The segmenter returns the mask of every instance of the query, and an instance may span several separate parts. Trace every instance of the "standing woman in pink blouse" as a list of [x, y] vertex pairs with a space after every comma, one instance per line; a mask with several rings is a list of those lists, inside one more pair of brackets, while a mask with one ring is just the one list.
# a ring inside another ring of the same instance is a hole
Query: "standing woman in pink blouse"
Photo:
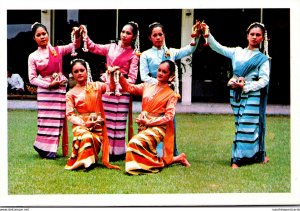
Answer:
[[[138, 23], [130, 22], [123, 26], [120, 36], [121, 40], [117, 43], [105, 44], [106, 45], [96, 44], [87, 36], [87, 31], [85, 26], [81, 25], [80, 28], [84, 33], [83, 38], [86, 42], [87, 49], [92, 53], [104, 56], [106, 56], [106, 63], [108, 71], [116, 67], [120, 68], [120, 71], [131, 85], [136, 82], [138, 72], [139, 52], [139, 38]], [[121, 88], [119, 92], [112, 92], [109, 94], [104, 94], [102, 98], [103, 102], [110, 145], [110, 161], [124, 160], [126, 152], [126, 143], [125, 139], [127, 116], [129, 110], [130, 94], [126, 92], [123, 92]], [[106, 80], [111, 77], [107, 77], [106, 73], [100, 78], [105, 82], [110, 82]]]
[[[33, 40], [34, 39], [38, 45], [38, 49], [29, 55], [28, 62], [28, 74], [30, 83], [38, 87], [37, 89], [38, 123], [38, 130], [34, 144], [34, 149], [39, 153], [40, 157], [50, 159], [55, 159], [56, 157], [61, 132], [65, 122], [66, 102], [66, 88], [67, 78], [63, 75], [62, 64], [62, 59], [64, 55], [71, 53], [71, 52], [75, 44], [71, 43], [69, 45], [52, 47], [49, 41], [49, 35], [46, 27], [42, 24], [37, 22], [32, 25]], [[80, 47], [80, 36], [78, 30], [74, 29], [76, 38], [75, 47]], [[66, 133], [64, 138], [68, 139]]]

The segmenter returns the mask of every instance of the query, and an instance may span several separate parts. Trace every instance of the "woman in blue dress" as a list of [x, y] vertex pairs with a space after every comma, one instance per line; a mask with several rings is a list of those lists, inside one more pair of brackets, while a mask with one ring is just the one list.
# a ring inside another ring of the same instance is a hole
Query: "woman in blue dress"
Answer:
[[[171, 48], [167, 48], [165, 42], [165, 33], [164, 26], [157, 22], [155, 22], [149, 25], [148, 34], [148, 38], [152, 43], [153, 47], [143, 52], [140, 57], [140, 72], [141, 80], [148, 83], [157, 83], [157, 79], [156, 79], [158, 67], [161, 62], [167, 60], [175, 61], [183, 58], [187, 56], [192, 54], [196, 49], [199, 41], [199, 37], [195, 37], [195, 44], [190, 44], [186, 46], [179, 49]], [[176, 139], [175, 137], [174, 146], [174, 154], [175, 156], [179, 155], [176, 144]], [[157, 149], [158, 151], [158, 155], [162, 158], [162, 144], [160, 144]], [[174, 127], [176, 128], [175, 119], [174, 117]], [[175, 136], [176, 138], [176, 131]]]
[[[268, 42], [267, 33], [264, 24], [258, 22], [254, 22], [246, 30], [247, 34], [248, 46], [245, 48], [237, 47], [231, 48], [223, 46], [215, 40], [210, 32], [208, 38], [208, 43], [211, 49], [222, 55], [232, 59], [233, 77], [229, 80], [228, 85], [230, 88], [230, 101], [233, 111], [235, 119], [235, 134], [232, 149], [231, 168], [236, 169], [242, 165], [254, 163], [265, 163], [269, 161], [269, 159], [266, 155], [265, 142], [266, 118], [266, 108], [270, 70], [270, 58], [268, 54]], [[262, 42], [264, 42], [264, 53], [260, 52], [259, 47]], [[205, 24], [204, 28], [208, 31], [208, 26]]]

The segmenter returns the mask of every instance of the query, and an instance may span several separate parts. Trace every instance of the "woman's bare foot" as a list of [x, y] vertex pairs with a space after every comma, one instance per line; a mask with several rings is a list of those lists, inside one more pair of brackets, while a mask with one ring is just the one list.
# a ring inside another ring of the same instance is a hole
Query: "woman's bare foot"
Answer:
[[186, 157], [185, 153], [182, 153], [180, 154], [181, 158], [181, 162], [184, 166], [189, 167], [191, 166]]
[[236, 169], [240, 167], [236, 164], [234, 162], [231, 166], [232, 169]]
[[269, 162], [269, 159], [266, 155], [265, 158], [263, 162], [263, 164], [267, 164], [265, 163]]
[[180, 155], [173, 157], [173, 163], [180, 163], [185, 166], [188, 167], [190, 167], [191, 166], [186, 157], [185, 153], [181, 153]]

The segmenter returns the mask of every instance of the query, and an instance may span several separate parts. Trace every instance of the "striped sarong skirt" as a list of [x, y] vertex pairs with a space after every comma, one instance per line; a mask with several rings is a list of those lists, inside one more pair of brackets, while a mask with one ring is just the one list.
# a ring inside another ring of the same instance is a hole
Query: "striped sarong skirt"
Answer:
[[164, 167], [164, 163], [162, 159], [158, 157], [156, 149], [157, 145], [164, 139], [166, 130], [166, 126], [156, 126], [154, 127], [149, 127], [146, 129], [141, 131], [130, 140], [128, 144], [126, 155], [125, 169], [128, 174], [136, 175], [141, 174], [147, 174], [156, 173], [160, 171]]
[[265, 153], [264, 144], [261, 144], [259, 138], [260, 129], [259, 125], [260, 111], [260, 90], [247, 93], [242, 93], [240, 101], [236, 102], [234, 97], [235, 91], [230, 89], [230, 100], [231, 106], [233, 110], [235, 121], [235, 134], [232, 149], [232, 158], [231, 163], [234, 163], [238, 165], [260, 162], [259, 159], [261, 153]]
[[97, 163], [98, 159], [98, 155], [100, 151], [102, 143], [102, 126], [98, 125], [99, 126], [95, 126], [92, 130], [87, 129], [86, 127], [80, 126], [73, 126], [72, 129], [73, 133], [72, 154], [67, 163], [65, 167], [66, 170], [72, 170], [77, 169], [81, 167], [87, 168], [92, 167], [92, 165]]
[[105, 115], [109, 141], [110, 145], [110, 161], [120, 160], [120, 159], [124, 160], [126, 151], [126, 140], [125, 142], [127, 115], [128, 115], [129, 107], [130, 95], [123, 92], [121, 96], [117, 96], [113, 94], [109, 95], [103, 94], [102, 98]]
[[47, 158], [52, 159], [56, 158], [57, 151], [60, 137], [64, 121], [66, 108], [66, 101], [65, 97], [66, 91], [66, 87], [61, 87], [57, 89], [53, 90], [46, 89], [44, 88], [38, 87], [37, 94], [38, 119], [38, 130], [34, 144], [34, 148], [39, 154], [43, 158]]

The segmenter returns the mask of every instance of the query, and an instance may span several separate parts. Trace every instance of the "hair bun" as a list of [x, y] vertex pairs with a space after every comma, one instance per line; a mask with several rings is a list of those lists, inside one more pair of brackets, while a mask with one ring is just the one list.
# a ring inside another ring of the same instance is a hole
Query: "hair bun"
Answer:
[[38, 22], [35, 22], [35, 23], [31, 25], [31, 29], [33, 29], [34, 26], [38, 24], [42, 24]]
[[154, 25], [159, 24], [161, 23], [158, 22], [154, 22], [152, 23], [148, 26], [149, 28]]
[[133, 24], [137, 26], [137, 29], [139, 27], [137, 23], [133, 21], [131, 21], [127, 23]]

